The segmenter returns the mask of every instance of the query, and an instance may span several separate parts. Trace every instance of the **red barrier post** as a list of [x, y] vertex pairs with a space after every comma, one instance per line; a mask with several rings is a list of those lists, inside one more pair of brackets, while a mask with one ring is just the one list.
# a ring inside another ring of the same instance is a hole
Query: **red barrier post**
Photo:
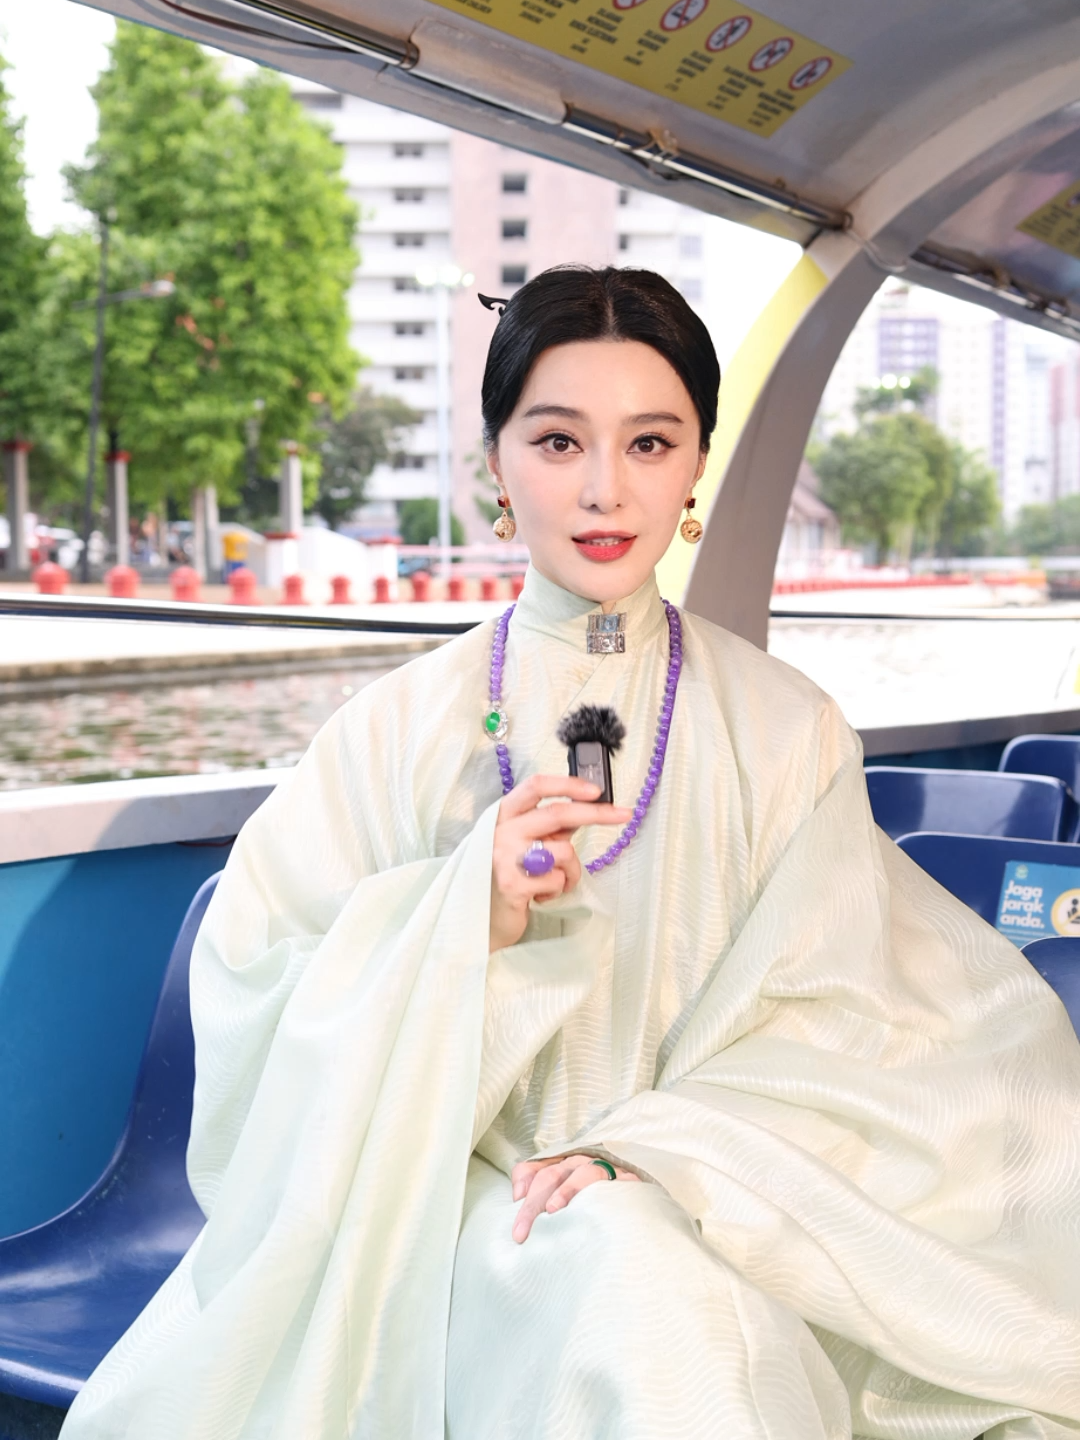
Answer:
[[524, 588], [525, 578], [523, 574], [516, 574], [510, 577], [510, 587], [512, 599], [516, 601], [520, 596]]
[[242, 566], [229, 573], [228, 582], [230, 590], [230, 603], [238, 605], [253, 605], [257, 604], [256, 593], [256, 578], [253, 572], [246, 567]]
[[374, 580], [374, 603], [389, 603], [390, 599], [390, 580], [384, 575], [377, 575]]
[[137, 597], [138, 579], [137, 573], [132, 567], [124, 565], [116, 565], [107, 572], [105, 579], [108, 594], [113, 598], [133, 599]]
[[480, 598], [485, 601], [495, 601], [498, 597], [498, 581], [496, 577], [490, 576], [483, 576], [480, 582]]
[[303, 577], [297, 573], [283, 577], [283, 588], [282, 605], [303, 605], [307, 603], [304, 594], [304, 584]]
[[457, 602], [465, 600], [465, 582], [463, 577], [459, 576], [453, 576], [448, 580], [447, 587], [447, 597], [449, 601]]
[[411, 579], [414, 601], [423, 603], [430, 600], [431, 574], [427, 571], [419, 570], [413, 573]]
[[180, 566], [170, 575], [170, 584], [173, 601], [198, 602], [200, 597], [200, 578], [196, 570], [189, 566]]
[[351, 594], [351, 582], [348, 576], [339, 575], [331, 577], [330, 581], [332, 594], [330, 604], [351, 605], [353, 602]]
[[64, 593], [68, 578], [68, 573], [63, 567], [53, 562], [47, 561], [35, 569], [32, 577], [40, 594], [59, 595]]

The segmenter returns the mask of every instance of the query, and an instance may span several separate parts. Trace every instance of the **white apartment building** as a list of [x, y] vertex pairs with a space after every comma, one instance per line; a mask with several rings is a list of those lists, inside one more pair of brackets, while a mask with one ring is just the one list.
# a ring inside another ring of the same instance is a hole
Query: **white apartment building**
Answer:
[[352, 346], [368, 360], [360, 381], [378, 393], [393, 394], [424, 416], [421, 423], [409, 431], [393, 464], [380, 466], [371, 477], [369, 492], [374, 503], [382, 502], [389, 524], [394, 514], [384, 503], [436, 495], [436, 454], [435, 297], [416, 282], [417, 267], [446, 262], [450, 257], [450, 132], [440, 124], [297, 80], [293, 91], [307, 109], [330, 123], [333, 139], [345, 149], [343, 172], [361, 213], [358, 241], [362, 257], [349, 295]]
[[948, 435], [982, 454], [996, 472], [1004, 517], [1010, 522], [1025, 504], [1047, 502], [1053, 495], [1050, 370], [1076, 347], [1053, 335], [1004, 318], [980, 306], [890, 280], [873, 299], [850, 336], [827, 384], [819, 411], [818, 430], [824, 436], [855, 428], [854, 405], [859, 387], [871, 387], [887, 374], [902, 376], [930, 364], [939, 372], [939, 389], [927, 413]]

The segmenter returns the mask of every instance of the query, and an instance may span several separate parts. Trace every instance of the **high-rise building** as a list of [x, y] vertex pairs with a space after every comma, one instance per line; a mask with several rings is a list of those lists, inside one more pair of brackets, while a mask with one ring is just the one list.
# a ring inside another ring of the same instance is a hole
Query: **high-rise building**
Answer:
[[360, 207], [359, 244], [362, 256], [349, 295], [352, 346], [368, 361], [360, 380], [379, 394], [394, 394], [424, 417], [408, 432], [391, 464], [377, 467], [368, 486], [374, 510], [383, 509], [383, 529], [394, 522], [393, 502], [436, 494], [436, 445], [435, 296], [416, 282], [418, 267], [448, 262], [452, 254], [450, 133], [445, 127], [406, 112], [392, 110], [366, 100], [297, 81], [293, 92], [305, 107], [330, 123], [332, 136], [345, 150], [343, 170], [350, 192]]

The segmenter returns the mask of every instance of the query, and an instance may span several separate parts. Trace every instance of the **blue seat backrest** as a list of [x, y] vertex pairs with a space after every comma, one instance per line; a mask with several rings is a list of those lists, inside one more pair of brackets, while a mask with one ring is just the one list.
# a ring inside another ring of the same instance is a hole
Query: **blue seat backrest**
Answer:
[[1080, 1036], [1080, 938], [1068, 936], [1056, 936], [1036, 940], [1023, 948], [1023, 953], [1037, 971], [1055, 990], [1064, 1004], [1076, 1031]]
[[1075, 867], [1080, 866], [1080, 846], [1072, 844], [946, 833], [917, 833], [899, 837], [897, 845], [941, 884], [991, 924], [995, 922], [1006, 863], [1012, 861]]
[[1061, 780], [1047, 777], [1009, 774], [991, 771], [924, 769], [901, 767], [868, 767], [865, 774], [875, 822], [893, 838], [916, 831], [952, 832], [987, 836], [1010, 836], [1051, 841], [1066, 838], [1066, 827], [1071, 827], [1068, 790]]
[[1014, 738], [1006, 745], [999, 762], [999, 771], [1005, 773], [1018, 773], [1047, 776], [1059, 779], [1067, 786], [1072, 797], [1080, 799], [1080, 736], [1040, 735], [1027, 735]]
[[194, 1080], [194, 1044], [190, 1017], [189, 972], [193, 943], [221, 873], [206, 879], [192, 900], [172, 950], [148, 1038], [124, 1141], [130, 1159], [135, 1159], [140, 1151], [154, 1152], [155, 1168], [160, 1167], [164, 1151], [169, 1157], [169, 1168], [176, 1164], [183, 1169], [191, 1120]]

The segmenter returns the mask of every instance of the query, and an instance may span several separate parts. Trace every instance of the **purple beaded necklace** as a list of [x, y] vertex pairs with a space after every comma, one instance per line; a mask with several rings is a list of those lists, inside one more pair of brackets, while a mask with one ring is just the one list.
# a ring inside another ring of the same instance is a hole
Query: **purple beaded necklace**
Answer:
[[[669, 661], [664, 695], [649, 770], [633, 811], [633, 817], [610, 847], [584, 867], [592, 874], [612, 864], [635, 837], [648, 810], [662, 775], [682, 661], [682, 637], [679, 613], [675, 606], [664, 600], [669, 632]], [[497, 623], [492, 648], [489, 695], [490, 710], [484, 721], [486, 731], [496, 743], [495, 747], [504, 796], [514, 788], [514, 782], [509, 753], [505, 740], [509, 727], [508, 717], [502, 707], [502, 684], [508, 626], [515, 607], [511, 605], [502, 615]]]

